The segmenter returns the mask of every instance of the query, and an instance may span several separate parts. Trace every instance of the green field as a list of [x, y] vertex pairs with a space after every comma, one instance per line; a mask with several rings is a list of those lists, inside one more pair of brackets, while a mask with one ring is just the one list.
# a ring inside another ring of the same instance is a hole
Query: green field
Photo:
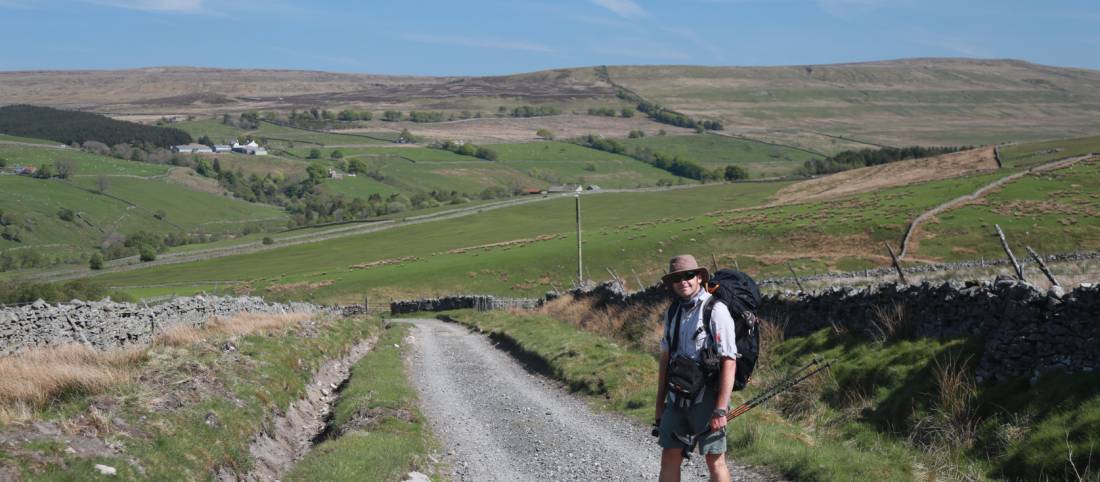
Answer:
[[1100, 136], [1082, 138], [1064, 139], [1009, 145], [1000, 148], [1001, 159], [1006, 167], [1017, 168], [1024, 168], [1036, 166], [1044, 163], [1064, 158], [1096, 153], [1100, 154]]
[[[665, 192], [588, 195], [581, 199], [585, 230], [585, 263], [592, 278], [603, 279], [605, 267], [621, 273], [638, 272], [646, 285], [656, 280], [670, 251], [717, 255], [725, 265], [735, 260], [754, 277], [784, 275], [787, 261], [803, 274], [883, 264], [882, 241], [898, 243], [908, 221], [930, 207], [973, 190], [994, 178], [989, 175], [913, 185], [855, 196], [838, 201], [729, 212], [733, 208], [761, 205], [783, 183], [753, 183], [711, 186]], [[106, 275], [104, 281], [113, 286], [137, 286], [157, 280], [201, 283], [227, 273], [258, 290], [270, 285], [302, 282], [327, 283], [312, 291], [277, 294], [324, 300], [355, 299], [365, 290], [379, 296], [454, 292], [457, 286], [463, 291], [535, 296], [556, 286], [568, 286], [575, 275], [574, 205], [572, 199], [564, 198], [435, 223], [397, 228], [375, 233], [206, 262]], [[353, 266], [372, 262], [381, 264], [357, 268]]]
[[62, 150], [58, 149], [38, 148], [23, 146], [8, 146], [0, 145], [0, 156], [8, 161], [9, 165], [20, 165], [39, 166], [43, 164], [54, 165], [55, 161], [64, 160], [71, 160], [75, 166], [74, 173], [75, 177], [100, 175], [117, 176], [129, 176], [152, 177], [166, 174], [171, 166], [144, 163], [120, 160], [115, 158], [97, 155], [73, 149]]
[[268, 138], [270, 147], [292, 147], [300, 144], [321, 146], [326, 145], [365, 144], [384, 144], [392, 141], [392, 135], [388, 133], [377, 136], [373, 133], [363, 134], [345, 134], [316, 132], [277, 125], [262, 121], [258, 129], [250, 130], [243, 130], [236, 127], [222, 123], [220, 119], [205, 119], [175, 123], [170, 126], [186, 131], [193, 136], [196, 140], [205, 135], [218, 144], [225, 143], [235, 138], [243, 141], [244, 136], [250, 136], [257, 140]]
[[981, 202], [967, 205], [938, 215], [937, 220], [923, 227], [924, 234], [918, 237], [918, 256], [947, 260], [1002, 257], [1003, 252], [993, 225], [1000, 225], [1018, 256], [1026, 256], [1023, 246], [1029, 246], [1041, 253], [1055, 253], [1100, 247], [1100, 161], [1092, 160], [1065, 169], [1029, 175], [985, 196]]
[[56, 141], [16, 136], [0, 133], [0, 142], [15, 142], [56, 146], [60, 144]]
[[[74, 172], [68, 180], [51, 179], [47, 180], [8, 175], [0, 176], [0, 209], [15, 220], [6, 229], [18, 232], [18, 239], [0, 239], [0, 253], [13, 254], [33, 249], [50, 260], [46, 263], [81, 262], [106, 239], [125, 236], [141, 231], [163, 234], [170, 232], [219, 234], [236, 233], [259, 226], [283, 226], [288, 216], [278, 207], [250, 203], [187, 187], [168, 175], [170, 170], [185, 168], [120, 160], [74, 150], [62, 150], [2, 145], [0, 155], [15, 165], [51, 165], [58, 160], [72, 161]], [[60, 212], [66, 209], [75, 213], [72, 221], [62, 219]], [[100, 182], [106, 182], [104, 194], [98, 193]]]
[[631, 161], [638, 162], [626, 156], [611, 153], [585, 147], [570, 143], [553, 141], [510, 144], [495, 144], [487, 146], [497, 152], [501, 161], [558, 161], [581, 162], [615, 161]]
[[728, 165], [740, 165], [750, 172], [753, 177], [765, 177], [789, 174], [810, 159], [820, 159], [820, 156], [788, 147], [776, 146], [754, 141], [713, 134], [705, 135], [661, 136], [620, 140], [630, 148], [648, 148], [667, 155], [679, 156], [683, 159], [700, 165], [709, 169], [722, 168]]
[[[450, 220], [391, 229], [387, 231], [211, 261], [106, 275], [102, 280], [110, 285], [135, 286], [157, 282], [201, 282], [212, 279], [234, 279], [251, 282], [254, 288], [303, 281], [333, 280], [334, 284], [310, 293], [293, 294], [317, 299], [358, 298], [362, 292], [451, 292], [459, 285], [464, 291], [540, 294], [554, 285], [567, 284], [574, 265], [574, 201], [569, 197]], [[586, 260], [593, 274], [601, 273], [604, 267], [612, 267], [625, 273], [634, 268], [651, 282], [664, 261], [663, 246], [675, 237], [687, 249], [705, 247], [705, 239], [690, 239], [694, 232], [711, 224], [699, 215], [714, 207], [708, 201], [720, 200], [725, 207], [757, 205], [784, 185], [778, 182], [715, 186], [656, 193], [595, 194], [583, 198], [586, 231]], [[353, 265], [393, 259], [393, 264], [355, 269]], [[512, 241], [511, 245], [478, 248], [480, 245]]]
[[[423, 147], [413, 147], [393, 145], [392, 147], [361, 147], [339, 148], [322, 148], [322, 158], [329, 158], [335, 150], [339, 150], [344, 156], [345, 161], [356, 157], [365, 161], [376, 160], [405, 160], [405, 162], [415, 162], [480, 161], [475, 157], [459, 155], [446, 150]], [[297, 147], [286, 151], [306, 160], [312, 147]]]

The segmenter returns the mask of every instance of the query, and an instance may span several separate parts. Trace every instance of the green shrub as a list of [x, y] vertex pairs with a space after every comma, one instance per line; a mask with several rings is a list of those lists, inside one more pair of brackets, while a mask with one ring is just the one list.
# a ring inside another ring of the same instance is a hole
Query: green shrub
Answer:
[[142, 245], [140, 248], [140, 260], [143, 262], [147, 262], [152, 261], [156, 259], [156, 250], [152, 246], [146, 245]]
[[65, 221], [71, 222], [75, 220], [75, 213], [71, 209], [65, 208], [61, 208], [57, 214], [59, 218]]
[[102, 269], [104, 261], [102, 254], [97, 252], [93, 254], [89, 260], [89, 268], [93, 270], [98, 270]]

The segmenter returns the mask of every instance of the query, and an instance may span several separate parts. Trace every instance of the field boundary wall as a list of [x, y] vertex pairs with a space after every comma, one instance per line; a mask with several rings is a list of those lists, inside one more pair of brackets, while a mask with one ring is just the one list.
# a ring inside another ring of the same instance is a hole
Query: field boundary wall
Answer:
[[24, 306], [0, 308], [0, 356], [6, 356], [24, 349], [73, 343], [82, 343], [98, 349], [109, 349], [149, 343], [155, 334], [176, 325], [198, 326], [215, 317], [225, 317], [245, 313], [281, 314], [295, 312], [326, 313], [338, 310], [307, 303], [268, 303], [258, 297], [237, 297], [195, 296], [174, 299], [164, 303], [150, 306], [130, 303], [119, 303], [108, 300], [90, 302], [75, 300], [66, 304], [52, 305], [40, 300]]

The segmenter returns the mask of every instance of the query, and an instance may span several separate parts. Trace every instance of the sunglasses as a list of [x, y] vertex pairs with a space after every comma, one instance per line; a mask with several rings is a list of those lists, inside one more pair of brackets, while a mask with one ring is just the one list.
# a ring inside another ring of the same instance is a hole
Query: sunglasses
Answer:
[[671, 282], [679, 282], [683, 281], [690, 280], [698, 276], [699, 272], [697, 271], [689, 271], [681, 273], [670, 275], [667, 279]]

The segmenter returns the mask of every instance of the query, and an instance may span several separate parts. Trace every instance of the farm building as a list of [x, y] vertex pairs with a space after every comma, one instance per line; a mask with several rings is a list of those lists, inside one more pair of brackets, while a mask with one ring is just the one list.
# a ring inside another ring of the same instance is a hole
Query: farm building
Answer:
[[268, 153], [264, 147], [260, 147], [254, 140], [250, 141], [246, 144], [241, 145], [238, 141], [234, 140], [231, 146], [232, 151], [249, 155], [267, 155]]
[[179, 153], [188, 153], [192, 154], [203, 153], [212, 153], [214, 152], [209, 146], [201, 144], [187, 144], [181, 145], [173, 146], [172, 151]]
[[549, 193], [570, 193], [580, 191], [581, 187], [577, 185], [553, 185], [548, 190]]

